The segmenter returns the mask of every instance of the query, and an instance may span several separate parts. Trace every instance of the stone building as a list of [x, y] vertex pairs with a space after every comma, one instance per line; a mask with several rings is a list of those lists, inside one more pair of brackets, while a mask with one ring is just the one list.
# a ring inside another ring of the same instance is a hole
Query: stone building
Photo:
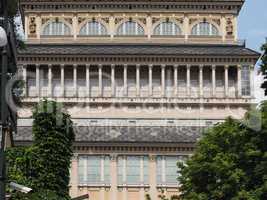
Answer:
[[91, 200], [144, 200], [147, 193], [155, 200], [158, 195], [162, 189], [168, 197], [179, 194], [176, 162], [185, 160], [188, 155], [192, 154], [196, 142], [205, 128], [222, 121], [229, 115], [240, 119], [253, 103], [254, 96], [253, 87], [253, 70], [259, 54], [245, 47], [245, 42], [238, 39], [237, 17], [244, 2], [243, 0], [168, 0], [164, 1], [152, 0], [98, 0], [94, 1], [84, 0], [21, 0], [27, 48], [21, 51], [18, 58], [20, 69], [27, 86], [24, 91], [23, 106], [19, 111], [18, 134], [15, 139], [17, 145], [25, 145], [31, 142], [31, 107], [44, 97], [62, 102], [73, 118], [76, 133], [75, 154], [72, 161], [70, 191], [72, 197], [89, 193]]

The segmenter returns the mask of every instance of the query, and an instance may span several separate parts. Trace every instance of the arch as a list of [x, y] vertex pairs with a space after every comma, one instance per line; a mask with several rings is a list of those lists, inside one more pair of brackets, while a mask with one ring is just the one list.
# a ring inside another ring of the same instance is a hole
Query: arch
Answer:
[[192, 29], [191, 32], [192, 35], [207, 36], [217, 36], [219, 35], [219, 31], [217, 27], [213, 24], [208, 22], [202, 22], [195, 24]]
[[95, 21], [89, 21], [87, 22], [80, 28], [79, 35], [108, 35], [108, 33], [107, 29], [101, 22]]
[[42, 35], [53, 36], [67, 35], [71, 35], [71, 29], [65, 22], [61, 21], [50, 21], [46, 23], [43, 28]]
[[182, 33], [180, 26], [173, 22], [162, 22], [158, 24], [154, 29], [153, 34], [156, 35], [181, 35]]
[[145, 35], [145, 31], [143, 27], [137, 22], [133, 21], [127, 21], [119, 25], [117, 29], [117, 33], [115, 34], [120, 35]]

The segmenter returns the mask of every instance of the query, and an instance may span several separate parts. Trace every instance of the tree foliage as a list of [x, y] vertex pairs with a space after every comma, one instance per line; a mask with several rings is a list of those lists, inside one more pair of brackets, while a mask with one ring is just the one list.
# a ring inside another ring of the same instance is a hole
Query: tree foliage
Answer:
[[74, 140], [74, 132], [72, 126], [72, 122], [69, 115], [63, 112], [62, 108], [57, 102], [44, 100], [35, 107], [33, 113], [33, 143], [30, 147], [13, 149], [8, 150], [8, 166], [9, 164], [8, 172], [9, 180], [32, 188], [35, 194], [27, 195], [13, 193], [12, 199], [21, 199], [26, 200], [30, 199], [43, 200], [46, 195], [51, 197], [49, 200], [54, 198], [58, 200], [69, 199], [69, 187], [68, 189], [69, 181], [69, 170], [71, 162], [72, 153], [72, 144]]
[[266, 96], [267, 94], [267, 41], [266, 44], [262, 46], [262, 51], [264, 52], [262, 57], [261, 58], [262, 63], [261, 64], [261, 71], [264, 78], [264, 81], [261, 87], [264, 89], [265, 93]]
[[[260, 112], [252, 111], [248, 113], [242, 122], [229, 118], [223, 123], [216, 125], [205, 132], [203, 137], [199, 142], [193, 155], [185, 164], [179, 163], [179, 170], [182, 175], [178, 178], [181, 184], [182, 199], [185, 200], [236, 200], [258, 200], [267, 199], [267, 112], [267, 103], [263, 103], [261, 107]], [[255, 121], [258, 124], [255, 126]]]

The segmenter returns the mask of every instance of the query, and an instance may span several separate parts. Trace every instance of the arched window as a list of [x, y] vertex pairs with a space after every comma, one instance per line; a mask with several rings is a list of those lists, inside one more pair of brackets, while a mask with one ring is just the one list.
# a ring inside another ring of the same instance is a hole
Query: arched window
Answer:
[[197, 24], [192, 28], [192, 35], [196, 35], [211, 36], [218, 36], [219, 34], [219, 32], [217, 28], [213, 24], [206, 22], [202, 22]]
[[117, 35], [144, 35], [144, 30], [142, 26], [136, 22], [129, 21], [124, 23], [119, 26], [117, 31]]
[[71, 30], [69, 26], [62, 22], [51, 22], [49, 23], [44, 27], [42, 35], [50, 35], [54, 36], [59, 35], [71, 35]]
[[163, 22], [161, 23], [155, 27], [154, 31], [154, 35], [181, 35], [181, 31], [180, 27], [176, 24], [172, 22]]
[[78, 34], [83, 35], [106, 35], [108, 34], [107, 31], [106, 27], [102, 24], [98, 22], [92, 21], [93, 22], [88, 22], [80, 29], [80, 33]]

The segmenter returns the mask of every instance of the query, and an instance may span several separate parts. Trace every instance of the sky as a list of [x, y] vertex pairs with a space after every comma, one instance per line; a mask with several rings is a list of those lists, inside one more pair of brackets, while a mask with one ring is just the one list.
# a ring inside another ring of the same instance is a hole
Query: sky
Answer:
[[[267, 0], [246, 0], [244, 5], [241, 11], [239, 17], [238, 22], [239, 28], [238, 26], [239, 39], [245, 39], [247, 47], [260, 52], [260, 48], [262, 44], [266, 41], [267, 35]], [[260, 89], [260, 85], [262, 81], [262, 77], [258, 74], [256, 69], [255, 72], [255, 94], [257, 99], [257, 103], [264, 99], [267, 99], [264, 95], [262, 90]], [[257, 66], [258, 68], [260, 63], [258, 63]]]

